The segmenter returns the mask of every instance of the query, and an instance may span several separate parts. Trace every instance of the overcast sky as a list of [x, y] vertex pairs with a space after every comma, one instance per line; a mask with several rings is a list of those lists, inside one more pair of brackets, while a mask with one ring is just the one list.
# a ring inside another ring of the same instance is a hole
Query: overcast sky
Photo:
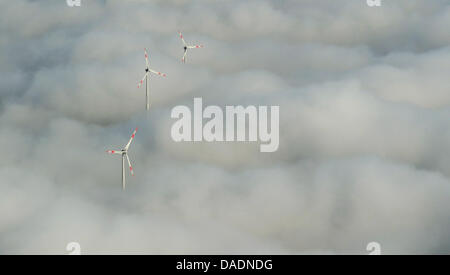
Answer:
[[[80, 242], [82, 253], [257, 253], [368, 253], [365, 246], [372, 241], [380, 242], [383, 253], [450, 253], [450, 34], [450, 0], [409, 0], [383, 1], [381, 8], [370, 8], [364, 0], [253, 0], [247, 1], [189, 0], [134, 1], [82, 0], [82, 7], [69, 8], [64, 1], [2, 1], [0, 5], [0, 147], [3, 153], [0, 159], [0, 253], [44, 253], [65, 254], [68, 241]], [[192, 106], [194, 97], [203, 97], [203, 105], [280, 105], [280, 147], [276, 153], [260, 153], [258, 143], [176, 143], [170, 137], [172, 107], [179, 105]], [[135, 169], [135, 177], [127, 176], [127, 191], [121, 190], [121, 157], [106, 154], [105, 150], [122, 148], [136, 126], [138, 131], [129, 153]], [[151, 111], [145, 112], [145, 90], [136, 88], [144, 73], [143, 47], [148, 48], [151, 68], [166, 73], [166, 78], [152, 77], [150, 81]], [[186, 65], [180, 63], [183, 52], [177, 30], [182, 30], [187, 42], [204, 44], [206, 48], [189, 51]]]

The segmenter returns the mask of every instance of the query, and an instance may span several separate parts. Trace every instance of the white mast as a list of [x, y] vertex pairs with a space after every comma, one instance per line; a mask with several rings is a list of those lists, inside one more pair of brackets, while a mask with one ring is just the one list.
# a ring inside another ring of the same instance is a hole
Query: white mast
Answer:
[[122, 189], [125, 190], [126, 183], [125, 174], [125, 153], [123, 153], [122, 156]]

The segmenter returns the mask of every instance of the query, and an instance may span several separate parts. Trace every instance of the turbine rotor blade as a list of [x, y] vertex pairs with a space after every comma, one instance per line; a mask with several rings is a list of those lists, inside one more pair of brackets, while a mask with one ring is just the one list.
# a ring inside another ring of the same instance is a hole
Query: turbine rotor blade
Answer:
[[189, 46], [186, 47], [190, 49], [199, 48], [204, 48], [204, 46], [202, 45], [191, 45]]
[[187, 46], [187, 44], [184, 39], [182, 34], [180, 31], [178, 32], [181, 39], [184, 45]]
[[129, 141], [125, 147], [124, 149], [127, 150], [128, 150], [128, 149], [132, 142], [134, 138], [138, 128], [136, 128], [131, 136], [131, 137]]
[[149, 66], [148, 55], [146, 48], [144, 48], [144, 52], [146, 63], [146, 68], [150, 67]]
[[119, 150], [120, 151], [114, 150], [109, 150], [105, 152], [108, 152], [106, 153], [113, 154], [121, 154], [123, 153]]
[[165, 77], [168, 76], [164, 73], [159, 72], [149, 69], [150, 72], [157, 75]]
[[134, 176], [134, 174], [132, 166], [130, 160], [128, 156], [128, 154], [126, 154], [126, 157], [128, 162], [131, 175]]
[[146, 78], [146, 76], [147, 78], [149, 73], [147, 73], [149, 72], [145, 73], [144, 77], [142, 79], [138, 84], [138, 88], [140, 88], [143, 84], [143, 83]]
[[182, 58], [182, 62], [185, 63], [187, 52], [188, 51], [185, 51], [183, 57]]

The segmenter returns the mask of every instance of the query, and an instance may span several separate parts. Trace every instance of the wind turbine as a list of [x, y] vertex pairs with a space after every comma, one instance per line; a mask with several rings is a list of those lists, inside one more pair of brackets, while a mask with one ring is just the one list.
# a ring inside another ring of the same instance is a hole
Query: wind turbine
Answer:
[[188, 45], [185, 41], [181, 32], [179, 30], [179, 34], [184, 46], [183, 48], [184, 50], [184, 54], [182, 58], [182, 62], [185, 63], [186, 59], [187, 51], [189, 49], [199, 48], [203, 48], [205, 46], [201, 45]]
[[138, 84], [138, 88], [139, 88], [143, 85], [143, 81], [145, 80], [146, 88], [146, 110], [149, 110], [150, 105], [149, 100], [149, 91], [148, 78], [150, 77], [150, 73], [152, 73], [161, 76], [166, 77], [166, 74], [164, 73], [158, 72], [153, 70], [149, 68], [149, 64], [147, 51], [144, 47], [145, 58], [146, 62], [145, 74], [141, 81]]
[[108, 150], [107, 152], [111, 154], [121, 154], [122, 156], [122, 187], [124, 191], [125, 189], [126, 182], [125, 177], [125, 158], [127, 159], [129, 166], [130, 172], [132, 176], [134, 175], [133, 168], [132, 168], [130, 160], [128, 156], [128, 150], [134, 138], [137, 131], [137, 128], [136, 128], [131, 136], [131, 137], [129, 141], [124, 148], [125, 149], [119, 150]]

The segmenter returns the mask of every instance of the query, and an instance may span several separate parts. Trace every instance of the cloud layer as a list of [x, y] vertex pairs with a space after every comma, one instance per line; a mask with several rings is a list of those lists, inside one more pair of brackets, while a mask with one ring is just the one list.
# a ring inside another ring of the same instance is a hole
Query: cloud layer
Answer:
[[[0, 253], [64, 253], [67, 242], [78, 241], [83, 253], [365, 253], [366, 244], [372, 241], [380, 242], [383, 253], [448, 253], [450, 249], [450, 134], [450, 37], [446, 31], [450, 21], [450, 6], [447, 0], [384, 1], [381, 8], [369, 8], [363, 0], [213, 1], [209, 0], [133, 1], [82, 1], [81, 8], [68, 8], [64, 2], [16, 0], [0, 2], [0, 146], [4, 151], [0, 164]], [[203, 105], [280, 105], [280, 147], [276, 153], [260, 154], [257, 143], [174, 143], [170, 137], [170, 110], [177, 105], [192, 106], [194, 97], [203, 97]], [[128, 190], [121, 192], [121, 157], [106, 155], [105, 150], [122, 148], [134, 127], [140, 127], [129, 153], [137, 175], [128, 178]], [[145, 91], [135, 86], [144, 73], [143, 47], [149, 48], [151, 68], [168, 74], [167, 78], [151, 77], [152, 110], [145, 112]], [[182, 46], [176, 34], [181, 29], [188, 42], [205, 44], [204, 49], [190, 51], [186, 64], [181, 64]]]

